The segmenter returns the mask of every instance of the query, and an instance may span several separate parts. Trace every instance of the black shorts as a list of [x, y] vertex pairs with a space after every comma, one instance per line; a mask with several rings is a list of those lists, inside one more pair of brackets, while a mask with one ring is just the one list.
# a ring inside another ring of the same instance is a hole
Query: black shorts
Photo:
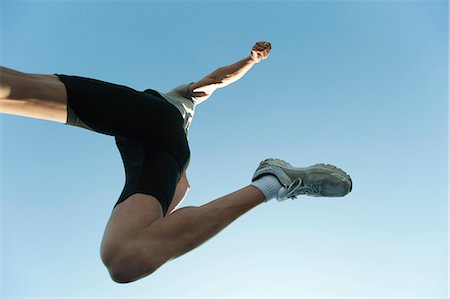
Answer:
[[166, 100], [154, 90], [138, 91], [129, 87], [84, 77], [56, 74], [64, 84], [67, 90], [68, 101], [67, 106], [68, 115], [66, 124], [83, 128], [115, 137], [116, 144], [123, 160], [126, 180], [124, 188], [114, 208], [134, 193], [140, 193], [152, 195], [161, 203], [164, 215], [166, 215], [182, 173], [186, 170], [190, 157], [190, 153], [187, 139], [183, 126], [184, 122], [181, 114], [178, 109]]

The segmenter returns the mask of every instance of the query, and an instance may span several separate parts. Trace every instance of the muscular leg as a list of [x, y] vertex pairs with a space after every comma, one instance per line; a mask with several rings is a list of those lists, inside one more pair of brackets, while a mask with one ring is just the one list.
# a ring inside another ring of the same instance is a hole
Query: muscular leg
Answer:
[[101, 250], [102, 258], [110, 273], [112, 279], [118, 282], [131, 282], [151, 274], [164, 263], [181, 255], [199, 246], [218, 233], [237, 218], [264, 201], [264, 194], [253, 186], [248, 186], [199, 207], [186, 207], [176, 210], [162, 218], [162, 211], [158, 201], [151, 195], [135, 194], [115, 208], [106, 228]]
[[0, 113], [10, 114], [41, 119], [65, 123], [67, 118], [67, 96], [65, 86], [56, 75], [36, 74], [23, 73], [6, 67], [0, 67]]

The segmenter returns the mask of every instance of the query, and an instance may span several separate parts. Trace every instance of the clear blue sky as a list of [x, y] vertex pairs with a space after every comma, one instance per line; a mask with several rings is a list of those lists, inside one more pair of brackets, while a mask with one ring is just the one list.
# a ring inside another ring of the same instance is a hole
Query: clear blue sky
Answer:
[[299, 167], [321, 162], [334, 164], [349, 172], [354, 182], [353, 192], [344, 198], [332, 199], [305, 197], [282, 203], [272, 202], [252, 210], [201, 247], [163, 266], [153, 275], [131, 284], [119, 285], [111, 280], [100, 260], [99, 247], [105, 224], [124, 184], [124, 170], [113, 137], [53, 122], [1, 114], [2, 292], [3, 297], [250, 297], [447, 297], [448, 266], [447, 139], [448, 3], [444, 1], [223, 2], [41, 1], [1, 1], [2, 65], [29, 73], [59, 73], [90, 77], [126, 85], [141, 90], [148, 88], [166, 91], [180, 84], [197, 80], [217, 68], [245, 58], [255, 41], [266, 40], [272, 42], [273, 50], [270, 58], [257, 65], [240, 81], [222, 90], [198, 107], [189, 134], [192, 158], [188, 174], [192, 188], [184, 205], [200, 205], [248, 184], [260, 160], [269, 157], [284, 159]]

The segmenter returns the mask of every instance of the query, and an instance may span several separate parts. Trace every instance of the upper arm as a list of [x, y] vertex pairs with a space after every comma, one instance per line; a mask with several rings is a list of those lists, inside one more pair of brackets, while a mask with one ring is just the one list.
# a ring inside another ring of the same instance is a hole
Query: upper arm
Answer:
[[222, 79], [220, 75], [219, 69], [206, 76], [200, 80], [189, 85], [189, 91], [191, 95], [198, 99], [200, 102], [205, 100], [213, 94], [217, 89], [223, 85]]

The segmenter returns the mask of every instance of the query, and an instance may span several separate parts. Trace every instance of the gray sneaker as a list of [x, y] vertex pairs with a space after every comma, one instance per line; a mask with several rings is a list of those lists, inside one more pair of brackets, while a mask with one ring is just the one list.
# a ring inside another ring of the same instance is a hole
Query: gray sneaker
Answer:
[[277, 201], [282, 201], [291, 198], [293, 199], [302, 194], [320, 197], [341, 197], [347, 195], [352, 189], [352, 180], [344, 171], [330, 164], [317, 164], [304, 168], [297, 168], [282, 160], [270, 158], [261, 162], [253, 175], [252, 182], [264, 175], [273, 175], [277, 177], [279, 181], [283, 186], [278, 193]]

